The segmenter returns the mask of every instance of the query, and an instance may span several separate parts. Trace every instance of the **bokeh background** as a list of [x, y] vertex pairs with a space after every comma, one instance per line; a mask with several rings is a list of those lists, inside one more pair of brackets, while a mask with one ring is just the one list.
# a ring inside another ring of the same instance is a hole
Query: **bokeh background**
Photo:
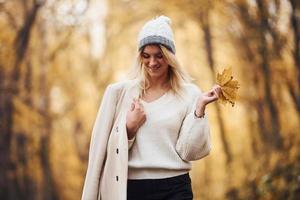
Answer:
[[87, 165], [90, 134], [103, 93], [108, 84], [128, 78], [128, 73], [135, 61], [137, 54], [137, 35], [144, 22], [158, 15], [166, 15], [172, 19], [178, 58], [183, 66], [193, 77], [196, 84], [205, 92], [215, 84], [216, 73], [228, 67], [232, 67], [234, 78], [240, 82], [239, 97], [234, 107], [218, 103], [210, 104], [207, 109], [211, 126], [213, 149], [209, 156], [193, 163], [192, 177], [195, 200], [238, 200], [242, 199], [285, 200], [300, 199], [300, 122], [299, 118], [300, 104], [300, 0], [96, 0], [0, 0], [0, 200], [80, 200]]

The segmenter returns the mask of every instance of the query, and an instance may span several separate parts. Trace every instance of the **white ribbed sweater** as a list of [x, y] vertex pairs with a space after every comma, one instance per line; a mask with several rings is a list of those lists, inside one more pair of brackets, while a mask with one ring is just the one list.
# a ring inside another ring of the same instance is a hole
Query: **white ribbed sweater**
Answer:
[[135, 138], [129, 141], [129, 146], [128, 179], [144, 179], [163, 178], [170, 177], [186, 173], [191, 169], [191, 161], [200, 159], [208, 154], [211, 148], [209, 128], [207, 117], [201, 118], [195, 118], [194, 113], [197, 99], [201, 93], [197, 86], [193, 84], [186, 84], [184, 87], [185, 92], [182, 99], [172, 93], [168, 92], [158, 99], [148, 103], [142, 100], [146, 115], [146, 121], [139, 129]]

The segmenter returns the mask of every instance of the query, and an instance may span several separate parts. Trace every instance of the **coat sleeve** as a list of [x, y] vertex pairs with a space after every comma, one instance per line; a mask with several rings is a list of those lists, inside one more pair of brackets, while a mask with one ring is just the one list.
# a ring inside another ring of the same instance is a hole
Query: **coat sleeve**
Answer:
[[193, 115], [196, 108], [197, 97], [202, 94], [198, 88], [196, 94], [191, 96], [193, 96], [193, 100], [187, 111], [187, 113], [184, 119], [180, 130], [178, 139], [176, 145], [176, 150], [179, 156], [185, 161], [191, 161], [198, 160], [208, 155], [211, 149], [210, 130], [207, 115], [203, 118], [197, 118]]
[[105, 91], [102, 101], [95, 120], [92, 132], [89, 151], [89, 157], [87, 171], [82, 194], [82, 200], [97, 200], [99, 188], [99, 185], [101, 173], [105, 159], [108, 139], [113, 125], [113, 120], [116, 108], [117, 100], [117, 92], [113, 90], [112, 86], [110, 84]]

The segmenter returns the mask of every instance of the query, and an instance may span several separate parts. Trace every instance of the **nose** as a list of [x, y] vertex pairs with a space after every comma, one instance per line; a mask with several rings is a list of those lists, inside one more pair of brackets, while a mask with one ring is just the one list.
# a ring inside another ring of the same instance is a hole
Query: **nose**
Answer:
[[157, 61], [156, 58], [152, 57], [151, 57], [149, 62], [149, 66], [152, 67], [157, 65]]

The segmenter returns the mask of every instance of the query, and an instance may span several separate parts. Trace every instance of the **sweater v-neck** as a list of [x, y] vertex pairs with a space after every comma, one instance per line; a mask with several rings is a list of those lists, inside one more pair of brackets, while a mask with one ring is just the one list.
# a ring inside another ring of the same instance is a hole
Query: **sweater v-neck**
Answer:
[[158, 105], [164, 102], [165, 100], [166, 99], [167, 99], [169, 92], [168, 90], [167, 92], [166, 92], [162, 95], [156, 99], [152, 100], [153, 101], [148, 102], [142, 99], [140, 99], [143, 104], [143, 105], [152, 107], [153, 106]]

